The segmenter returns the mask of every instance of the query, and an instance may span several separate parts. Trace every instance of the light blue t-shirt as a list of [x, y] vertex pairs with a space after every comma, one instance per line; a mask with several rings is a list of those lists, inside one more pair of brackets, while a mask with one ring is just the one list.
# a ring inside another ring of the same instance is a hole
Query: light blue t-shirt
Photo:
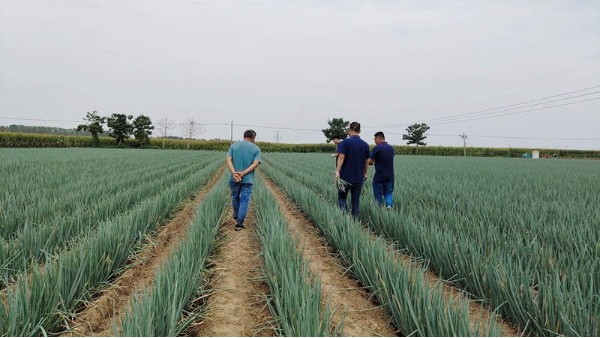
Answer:
[[[241, 172], [247, 168], [256, 160], [260, 162], [261, 158], [261, 151], [259, 147], [253, 143], [248, 141], [238, 141], [231, 145], [228, 151], [228, 156], [232, 157], [233, 164], [236, 172]], [[254, 184], [254, 170], [243, 177], [241, 183], [247, 183]], [[229, 180], [233, 181], [233, 175], [231, 175]]]

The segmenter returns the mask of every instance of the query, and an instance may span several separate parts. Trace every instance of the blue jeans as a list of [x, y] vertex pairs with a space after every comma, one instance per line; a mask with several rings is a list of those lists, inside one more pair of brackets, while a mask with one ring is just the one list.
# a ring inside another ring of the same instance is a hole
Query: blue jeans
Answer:
[[351, 193], [351, 213], [354, 218], [357, 218], [359, 214], [359, 207], [360, 197], [363, 185], [362, 182], [358, 184], [351, 184], [346, 187], [345, 191], [338, 190], [338, 204], [340, 209], [345, 210], [347, 209], [347, 199], [348, 193]]
[[373, 181], [373, 191], [375, 199], [381, 207], [385, 198], [385, 203], [387, 207], [393, 207], [393, 199], [394, 183], [393, 181], [383, 182], [377, 182]]
[[253, 186], [253, 184], [249, 183], [237, 183], [230, 180], [229, 185], [231, 190], [232, 204], [234, 215], [234, 217], [238, 224], [243, 224], [247, 214], [248, 208]]

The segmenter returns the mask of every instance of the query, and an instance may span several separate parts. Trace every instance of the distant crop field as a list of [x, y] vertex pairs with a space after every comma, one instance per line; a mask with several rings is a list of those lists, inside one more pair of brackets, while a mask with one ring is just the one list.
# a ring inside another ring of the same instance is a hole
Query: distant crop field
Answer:
[[[423, 336], [536, 335], [599, 336], [600, 328], [600, 161], [396, 156], [394, 205], [391, 211], [378, 207], [371, 193], [372, 167], [361, 197], [361, 214], [356, 221], [338, 208], [336, 187], [333, 181], [334, 159], [327, 154], [265, 153], [256, 179], [247, 229], [234, 233], [224, 152], [207, 151], [72, 148], [66, 149], [0, 149], [0, 266], [1, 278], [0, 334], [4, 336], [59, 335], [63, 334], [144, 336], [251, 335], [309, 336], [395, 334]], [[255, 315], [234, 325], [226, 319], [247, 314]]]

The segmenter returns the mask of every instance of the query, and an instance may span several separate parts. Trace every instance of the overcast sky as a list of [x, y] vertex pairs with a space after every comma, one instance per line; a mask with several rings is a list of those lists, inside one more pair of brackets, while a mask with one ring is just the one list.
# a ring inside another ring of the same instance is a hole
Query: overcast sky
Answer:
[[[278, 130], [283, 143], [324, 142], [322, 130], [329, 118], [340, 117], [363, 124], [363, 137], [371, 142], [373, 133], [382, 129], [392, 144], [403, 144], [401, 135], [408, 124], [419, 122], [430, 123], [428, 145], [463, 146], [458, 134], [467, 133], [467, 145], [505, 147], [510, 146], [600, 149], [600, 1], [555, 0], [525, 1], [351, 1], [323, 1], [79, 0], [0, 0], [0, 125], [18, 124], [75, 127], [87, 111], [149, 115], [155, 123], [164, 116], [181, 123], [191, 118], [206, 125], [203, 138], [230, 138], [229, 122], [233, 121], [236, 140], [250, 124], [256, 130], [260, 141], [274, 141]], [[168, 134], [182, 134], [178, 127]]]

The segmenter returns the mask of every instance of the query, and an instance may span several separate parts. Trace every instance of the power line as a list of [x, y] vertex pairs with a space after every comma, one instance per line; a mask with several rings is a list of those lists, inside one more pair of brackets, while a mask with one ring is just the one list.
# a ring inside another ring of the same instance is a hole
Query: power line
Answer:
[[598, 138], [562, 138], [542, 137], [538, 137], [516, 136], [502, 136], [482, 135], [470, 135], [471, 137], [486, 138], [509, 139], [524, 139], [545, 140], [549, 140], [572, 141], [600, 141], [600, 139]]
[[410, 108], [407, 110], [422, 110], [427, 107], [434, 107], [439, 106], [443, 104], [469, 99], [474, 97], [478, 97], [491, 92], [495, 92], [509, 88], [514, 88], [515, 86], [524, 85], [537, 82], [543, 80], [554, 77], [558, 74], [570, 73], [590, 66], [594, 67], [598, 65], [598, 61], [593, 61], [576, 67], [555, 72], [550, 75], [534, 78], [533, 80], [515, 83], [489, 90], [482, 91], [475, 94], [459, 98], [451, 99], [440, 101], [431, 105]]
[[[526, 104], [558, 97], [572, 94], [589, 90], [594, 89], [600, 88], [600, 85], [598, 85], [577, 90], [536, 99], [508, 105], [467, 113], [450, 116], [435, 118], [424, 121], [429, 122], [450, 119], [466, 116], [475, 115], [479, 115], [483, 113], [498, 111], [506, 111], [516, 109], [520, 109], [534, 106], [543, 104], [552, 103], [595, 94], [600, 93], [599, 91], [577, 95], [572, 96], [555, 100], [540, 102], [530, 105], [523, 107], [518, 107]], [[509, 109], [504, 108], [514, 107]]]
[[[469, 116], [480, 115], [495, 114], [499, 112], [532, 107], [540, 105], [568, 100], [600, 93], [600, 91], [591, 92], [579, 95], [575, 95], [565, 98], [537, 103], [525, 106], [525, 104], [545, 100], [590, 90], [600, 88], [600, 85], [596, 85], [590, 87], [544, 97], [512, 104], [476, 111], [472, 112], [448, 116], [429, 119], [424, 121], [425, 122], [437, 124], [436, 121], [450, 120], [463, 118]], [[405, 126], [411, 125], [409, 123], [400, 123], [392, 125], [387, 125], [367, 126], [370, 128], [381, 128]], [[582, 103], [587, 101], [578, 101]], [[559, 104], [554, 106], [560, 106]], [[462, 120], [457, 121], [461, 122]]]
[[251, 127], [257, 128], [274, 129], [290, 130], [297, 131], [309, 131], [320, 132], [323, 131], [319, 129], [315, 129], [295, 128], [286, 127], [274, 126], [268, 126], [256, 125], [240, 124], [236, 124], [236, 126]]
[[554, 105], [543, 107], [521, 111], [512, 112], [501, 114], [481, 116], [460, 120], [443, 121], [438, 123], [434, 122], [433, 125], [441, 125], [455, 123], [464, 122], [468, 122], [498, 117], [505, 116], [522, 114], [530, 112], [548, 109], [558, 107], [567, 106], [575, 104], [593, 101], [600, 100], [600, 96], [596, 98], [576, 101], [562, 104]]
[[[573, 141], [600, 141], [600, 138], [565, 138], [543, 137], [517, 136], [504, 136], [482, 135], [477, 135], [469, 134], [468, 137], [475, 138], [487, 138], [510, 139], [523, 139], [546, 140], [552, 140]], [[427, 137], [433, 136], [434, 137], [443, 137], [454, 138], [458, 136], [460, 137], [463, 135], [449, 134], [426, 134]], [[385, 135], [405, 135], [402, 133], [386, 132]]]

